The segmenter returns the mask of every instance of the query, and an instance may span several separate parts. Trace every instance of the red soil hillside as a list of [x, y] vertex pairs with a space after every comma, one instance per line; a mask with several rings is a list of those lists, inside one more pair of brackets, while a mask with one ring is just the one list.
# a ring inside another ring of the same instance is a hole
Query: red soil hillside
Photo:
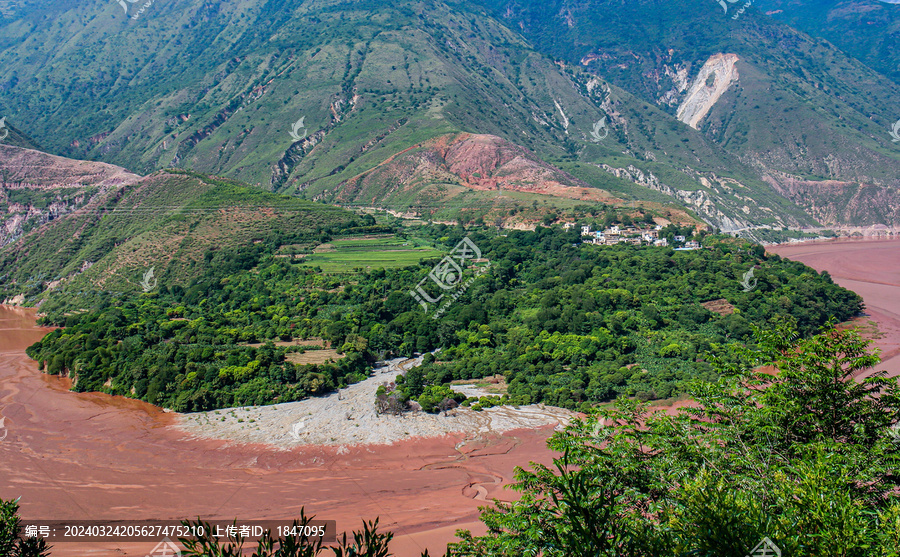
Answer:
[[521, 192], [597, 202], [620, 202], [606, 191], [595, 188], [539, 159], [524, 148], [493, 135], [460, 133], [438, 137], [396, 154], [378, 166], [343, 183], [337, 195], [339, 201], [377, 204], [407, 201], [414, 206], [432, 207], [470, 190], [502, 192]]

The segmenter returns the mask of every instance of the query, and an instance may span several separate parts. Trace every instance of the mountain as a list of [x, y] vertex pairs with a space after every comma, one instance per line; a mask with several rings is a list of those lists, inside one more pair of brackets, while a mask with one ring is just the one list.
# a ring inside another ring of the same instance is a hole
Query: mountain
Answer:
[[4, 178], [0, 194], [4, 246], [0, 253], [0, 268], [6, 273], [0, 283], [7, 295], [36, 295], [44, 289], [80, 291], [137, 291], [141, 275], [151, 268], [160, 283], [185, 284], [209, 267], [226, 269], [232, 260], [258, 243], [280, 245], [318, 240], [323, 233], [365, 225], [357, 216], [339, 208], [283, 196], [236, 184], [232, 181], [180, 171], [164, 171], [141, 177], [109, 164], [71, 160], [9, 146], [0, 146], [0, 171]]
[[707, 138], [758, 170], [759, 174], [774, 189], [824, 223], [896, 224], [900, 215], [900, 149], [889, 134], [900, 112], [900, 86], [828, 44], [773, 21], [752, 7], [741, 13], [741, 4], [725, 4], [726, 12], [715, 2], [674, 1], [662, 4], [648, 1], [529, 1], [483, 0], [487, 8], [510, 27], [519, 28], [537, 49], [570, 63], [580, 65], [698, 129]]
[[757, 0], [754, 5], [769, 16], [813, 36], [825, 39], [873, 69], [896, 81], [900, 81], [900, 3], [880, 0]]
[[[545, 202], [561, 208], [572, 205], [572, 192], [595, 187], [583, 199], [632, 204], [641, 201], [677, 203], [713, 225], [725, 229], [897, 221], [899, 153], [884, 131], [892, 113], [900, 111], [897, 85], [835, 49], [749, 10], [735, 22], [711, 1], [678, 0], [662, 5], [647, 0], [586, 2], [550, 1], [415, 2], [250, 0], [239, 5], [175, 0], [139, 8], [104, 2], [8, 5], [0, 22], [0, 106], [53, 153], [81, 159], [98, 159], [144, 174], [170, 167], [223, 175], [272, 191], [348, 205], [378, 206], [440, 218], [493, 217]], [[493, 164], [489, 176], [459, 175], [448, 166], [443, 149], [466, 135], [492, 139], [468, 143], [466, 155], [478, 160], [516, 152], [526, 165]], [[534, 187], [535, 171], [552, 187]], [[503, 173], [500, 191], [486, 185]], [[868, 199], [879, 199], [878, 211], [868, 209]], [[425, 161], [424, 168], [400, 169]]]

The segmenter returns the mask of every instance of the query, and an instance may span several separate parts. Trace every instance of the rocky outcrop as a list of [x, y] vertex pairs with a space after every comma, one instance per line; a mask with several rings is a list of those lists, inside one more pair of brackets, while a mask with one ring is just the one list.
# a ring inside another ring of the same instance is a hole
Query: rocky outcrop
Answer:
[[690, 83], [688, 75], [688, 68], [685, 64], [676, 64], [672, 65], [664, 64], [662, 74], [655, 72], [655, 81], [659, 84], [663, 78], [671, 82], [672, 88], [662, 94], [658, 100], [659, 104], [674, 106], [683, 92], [688, 89]]
[[831, 180], [809, 180], [783, 173], [770, 172], [764, 179], [780, 194], [804, 209], [824, 226], [843, 229], [852, 226], [866, 227], [876, 225], [884, 225], [888, 227], [900, 227], [900, 191], [893, 187], [854, 182]]
[[19, 147], [0, 145], [0, 222], [0, 247], [15, 241], [28, 231], [70, 213], [84, 206], [103, 193], [138, 181], [141, 177], [120, 167], [104, 163], [73, 160]]
[[702, 67], [677, 111], [677, 116], [679, 120], [693, 128], [697, 129], [700, 122], [725, 92], [739, 77], [735, 64], [739, 59], [736, 54], [717, 54], [710, 57]]
[[689, 168], [681, 171], [700, 186], [693, 190], [678, 189], [662, 182], [654, 174], [631, 165], [624, 168], [617, 168], [604, 164], [597, 164], [599, 168], [620, 178], [653, 190], [664, 193], [682, 202], [706, 222], [726, 232], [733, 232], [751, 228], [755, 222], [763, 219], [774, 222], [778, 226], [794, 226], [802, 224], [793, 219], [779, 216], [773, 209], [747, 195], [739, 193], [746, 187], [733, 179], [721, 177], [713, 173], [701, 174]]

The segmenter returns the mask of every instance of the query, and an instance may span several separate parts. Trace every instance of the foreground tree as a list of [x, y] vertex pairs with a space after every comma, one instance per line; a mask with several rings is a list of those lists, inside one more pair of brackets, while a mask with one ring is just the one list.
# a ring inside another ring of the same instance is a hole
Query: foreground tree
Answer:
[[27, 538], [22, 536], [20, 521], [18, 514], [18, 500], [6, 501], [0, 499], [0, 556], [21, 557], [44, 557], [49, 555], [49, 548], [43, 538]]
[[[879, 362], [856, 332], [827, 328], [811, 339], [799, 340], [789, 324], [779, 323], [770, 332], [756, 331], [757, 350], [744, 350], [727, 364], [717, 364], [722, 377], [718, 382], [692, 384], [692, 402], [676, 413], [650, 412], [646, 405], [624, 399], [553, 436], [548, 446], [562, 453], [551, 468], [534, 463], [531, 471], [517, 469], [515, 486], [523, 495], [519, 501], [481, 510], [489, 532], [480, 538], [461, 531], [461, 541], [450, 546], [452, 555], [507, 557], [536, 554], [544, 557], [655, 556], [744, 557], [766, 537], [773, 541], [786, 556], [864, 556], [897, 557], [900, 553], [900, 436], [896, 434], [900, 408], [898, 382], [878, 372], [858, 381], [854, 376]], [[759, 371], [772, 365], [772, 375]]]

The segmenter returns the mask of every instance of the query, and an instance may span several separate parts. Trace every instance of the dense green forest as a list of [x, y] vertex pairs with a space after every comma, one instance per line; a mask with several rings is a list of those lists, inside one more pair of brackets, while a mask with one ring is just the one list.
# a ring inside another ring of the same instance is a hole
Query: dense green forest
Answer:
[[[676, 396], [694, 378], [714, 380], [718, 375], [708, 362], [711, 357], [727, 358], [729, 346], [751, 340], [751, 327], [783, 315], [795, 319], [802, 335], [810, 335], [830, 319], [844, 320], [860, 312], [861, 298], [801, 264], [765, 254], [760, 246], [708, 236], [703, 250], [683, 251], [654, 247], [585, 245], [577, 232], [552, 228], [502, 233], [437, 225], [400, 233], [451, 251], [466, 237], [481, 251], [481, 270], [462, 269], [467, 283], [441, 311], [426, 311], [410, 294], [441, 260], [428, 258], [413, 266], [327, 274], [297, 258], [278, 257], [277, 246], [261, 243], [227, 252], [207, 252], [207, 273], [183, 286], [162, 284], [150, 293], [93, 297], [85, 301], [61, 297], [43, 306], [45, 324], [63, 325], [27, 350], [47, 373], [70, 373], [78, 391], [101, 391], [139, 398], [183, 412], [239, 405], [271, 404], [318, 394], [365, 378], [375, 361], [390, 355], [406, 356], [441, 349], [429, 363], [409, 373], [403, 386], [405, 398], [421, 398], [433, 408], [434, 389], [454, 380], [503, 375], [508, 385], [508, 400], [514, 404], [545, 403], [581, 409], [624, 395], [646, 400]], [[289, 361], [290, 354], [321, 348], [292, 344], [292, 339], [322, 338], [339, 353], [330, 361], [303, 363]], [[757, 284], [747, 293], [740, 278], [753, 267]]]
[[[690, 385], [691, 403], [674, 415], [625, 398], [554, 435], [547, 445], [559, 453], [551, 467], [533, 463], [530, 470], [517, 469], [515, 489], [523, 493], [522, 499], [481, 509], [488, 534], [476, 537], [464, 532], [460, 543], [452, 544], [449, 554], [460, 557], [507, 557], [527, 555], [550, 557], [628, 556], [632, 557], [685, 556], [712, 557], [749, 555], [891, 557], [900, 556], [900, 501], [898, 489], [900, 395], [897, 380], [879, 372], [857, 380], [854, 373], [875, 366], [879, 362], [856, 332], [828, 328], [807, 339], [800, 339], [788, 321], [754, 333], [754, 350], [745, 350], [732, 364], [716, 366], [721, 378], [715, 382], [697, 381]], [[775, 373], [757, 373], [754, 368], [770, 364]], [[766, 552], [755, 549], [770, 542]]]

